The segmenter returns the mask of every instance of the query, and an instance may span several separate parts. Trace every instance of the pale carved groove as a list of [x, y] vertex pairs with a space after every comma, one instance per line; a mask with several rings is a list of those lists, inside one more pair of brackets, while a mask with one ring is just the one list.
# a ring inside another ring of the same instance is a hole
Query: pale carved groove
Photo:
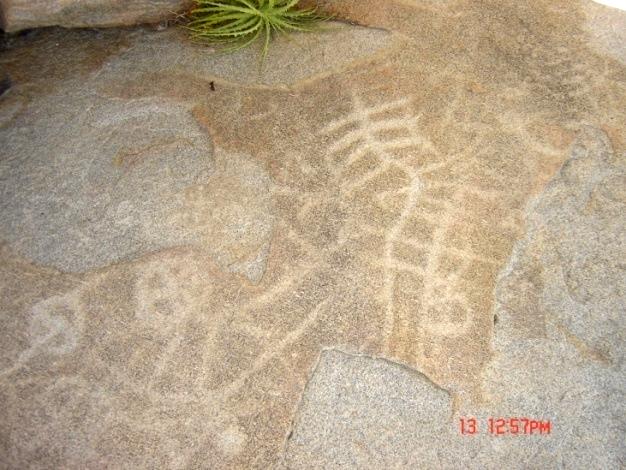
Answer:
[[[431, 182], [433, 173], [451, 166], [463, 155], [447, 155], [440, 151], [420, 127], [420, 117], [413, 112], [411, 99], [404, 98], [378, 105], [369, 106], [355, 93], [352, 98], [352, 110], [348, 115], [329, 123], [320, 133], [335, 140], [329, 144], [326, 161], [342, 198], [349, 199], [370, 190], [369, 185], [378, 178], [390, 175], [391, 187], [384, 190], [373, 188], [370, 197], [380, 201], [391, 201], [394, 216], [391, 222], [381, 223], [376, 220], [359, 220], [357, 227], [361, 233], [373, 238], [380, 247], [378, 254], [370, 257], [369, 265], [382, 271], [382, 284], [379, 294], [384, 310], [384, 334], [387, 348], [392, 350], [393, 334], [398, 331], [414, 336], [420, 332], [427, 335], [452, 338], [467, 334], [474, 321], [475, 311], [461, 288], [464, 277], [475, 263], [496, 266], [498, 259], [483, 256], [465, 247], [452, 246], [448, 239], [463, 214], [463, 198], [470, 196], [490, 201], [502, 196], [498, 191], [474, 188], [455, 181]], [[419, 311], [413, 311], [397, 306], [398, 277], [404, 274], [419, 277], [423, 282], [416, 294]], [[408, 225], [415, 215], [433, 226], [432, 237], [427, 241], [412, 238]], [[423, 260], [419, 264], [413, 259], [404, 259], [395, 252], [400, 248], [411, 250]], [[443, 258], [456, 260], [453, 272], [442, 273]], [[355, 174], [352, 170], [366, 159], [372, 163], [365, 172]], [[436, 198], [425, 193], [425, 188], [445, 191], [443, 196]], [[454, 118], [449, 108], [443, 118], [447, 123]]]

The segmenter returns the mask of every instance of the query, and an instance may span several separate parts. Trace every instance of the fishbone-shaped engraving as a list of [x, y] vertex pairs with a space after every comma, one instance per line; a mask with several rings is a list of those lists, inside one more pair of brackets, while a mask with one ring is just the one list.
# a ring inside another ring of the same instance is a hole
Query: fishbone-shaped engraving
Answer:
[[41, 300], [30, 308], [28, 334], [30, 346], [20, 353], [15, 362], [9, 367], [0, 371], [0, 377], [14, 373], [23, 367], [36, 356], [43, 355], [51, 359], [72, 353], [78, 345], [81, 335], [83, 318], [76, 292], [72, 291], [63, 295], [57, 295]]
[[[404, 198], [401, 210], [390, 228], [383, 229], [384, 245], [382, 259], [379, 261], [383, 270], [382, 298], [385, 305], [385, 322], [384, 329], [387, 338], [392, 332], [396, 315], [393, 300], [397, 270], [415, 268], [400, 262], [394, 257], [394, 247], [401, 235], [407, 219], [414, 210], [418, 200], [421, 187], [419, 170], [398, 152], [411, 148], [420, 153], [427, 152], [438, 153], [430, 140], [423, 136], [418, 126], [419, 118], [410, 112], [410, 100], [405, 98], [371, 107], [366, 107], [360, 98], [354, 93], [353, 98], [353, 110], [349, 115], [331, 123], [323, 129], [322, 133], [328, 135], [345, 131], [328, 149], [327, 164], [332, 167], [338, 157], [343, 159], [334, 165], [337, 170], [333, 173], [340, 181], [342, 195], [348, 195], [393, 168], [399, 171], [399, 175], [404, 175], [405, 179], [398, 178], [400, 185], [380, 195], [384, 198]], [[356, 178], [341, 179], [346, 170], [355, 166], [359, 161], [369, 157], [375, 161], [374, 167]], [[377, 233], [377, 228], [366, 227]]]
[[[413, 116], [409, 110], [410, 100], [405, 98], [367, 108], [357, 94], [353, 94], [354, 111], [347, 116], [332, 122], [322, 130], [322, 135], [344, 134], [328, 147], [326, 160], [329, 167], [335, 169], [334, 173], [335, 177], [342, 177], [345, 172], [368, 156], [373, 157], [376, 163], [375, 167], [355, 180], [344, 180], [341, 189], [342, 193], [349, 194], [392, 168], [396, 168], [406, 173], [411, 181], [417, 180], [417, 171], [396, 151], [414, 148], [435, 153], [435, 148], [429, 140], [423, 137], [418, 128], [419, 116]], [[347, 156], [337, 165], [335, 160], [345, 155], [347, 151]], [[385, 133], [391, 134], [391, 137], [385, 137]]]

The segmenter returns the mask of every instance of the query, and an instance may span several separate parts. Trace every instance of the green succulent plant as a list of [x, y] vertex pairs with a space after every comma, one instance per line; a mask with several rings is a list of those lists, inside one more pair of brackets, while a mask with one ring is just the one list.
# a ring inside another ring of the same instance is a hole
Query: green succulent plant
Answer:
[[263, 37], [262, 60], [267, 54], [271, 38], [277, 33], [284, 33], [296, 31], [311, 31], [315, 29], [319, 22], [330, 18], [318, 13], [316, 8], [298, 9], [299, 0], [196, 0], [196, 6], [190, 13], [190, 21], [186, 26], [190, 31], [193, 39], [219, 45], [226, 51], [234, 51], [250, 45], [258, 39]]

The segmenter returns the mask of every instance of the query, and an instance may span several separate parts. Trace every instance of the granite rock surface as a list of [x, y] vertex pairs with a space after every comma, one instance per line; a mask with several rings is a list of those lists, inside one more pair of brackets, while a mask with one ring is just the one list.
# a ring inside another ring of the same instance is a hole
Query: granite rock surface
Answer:
[[156, 23], [174, 17], [176, 13], [189, 8], [193, 2], [189, 0], [36, 0], [0, 0], [0, 27], [7, 32], [14, 32], [27, 29], [51, 26], [58, 26], [74, 28], [127, 26], [145, 23]]
[[[624, 166], [626, 147], [626, 73], [618, 29], [605, 27], [606, 8], [587, 0], [449, 0], [327, 0], [324, 5], [352, 23], [332, 23], [327, 31], [277, 41], [262, 69], [255, 49], [227, 56], [190, 42], [177, 29], [40, 30], [4, 38], [0, 59], [0, 377], [0, 466], [12, 468], [331, 468], [342, 464], [449, 467], [623, 467], [624, 392]], [[523, 417], [552, 421], [551, 435], [491, 436], [485, 429], [487, 417]], [[459, 435], [459, 418], [480, 418], [481, 432], [471, 436]]]
[[[527, 235], [515, 245], [509, 264], [501, 271], [495, 290], [493, 357], [483, 376], [484, 401], [479, 404], [455, 404], [451, 396], [417, 372], [379, 358], [354, 356], [338, 351], [324, 351], [303, 395], [284, 453], [283, 468], [503, 468], [592, 468], [620, 468], [626, 456], [622, 441], [626, 398], [624, 307], [626, 303], [626, 222], [623, 216], [626, 206], [626, 155], [615, 155], [605, 134], [590, 127], [582, 130], [570, 156], [557, 176], [529, 207]], [[476, 419], [478, 433], [462, 435], [460, 431], [461, 418], [469, 432], [468, 418]], [[549, 432], [539, 424], [533, 432], [521, 418], [550, 423]], [[493, 428], [497, 435], [489, 432], [489, 419], [507, 419], [506, 424]]]

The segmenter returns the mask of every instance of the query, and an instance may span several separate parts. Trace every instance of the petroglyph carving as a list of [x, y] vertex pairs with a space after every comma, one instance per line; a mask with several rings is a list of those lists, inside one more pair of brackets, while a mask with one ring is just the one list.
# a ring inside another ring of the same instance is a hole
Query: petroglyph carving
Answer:
[[[275, 467], [303, 391], [309, 387], [320, 351], [329, 347], [390, 360], [419, 370], [455, 395], [454, 407], [484, 397], [483, 374], [492, 354], [494, 285], [516, 239], [522, 238], [528, 200], [540, 194], [565, 157], [571, 130], [581, 121], [601, 122], [623, 150], [624, 109], [619, 65], [590, 51], [575, 14], [565, 17], [542, 2], [490, 2], [491, 16], [476, 2], [396, 0], [374, 19], [365, 2], [340, 2], [372, 28], [341, 27], [346, 33], [301, 37], [272, 59], [277, 66], [263, 76], [240, 64], [246, 54], [225, 58], [179, 40], [177, 31], [43, 31], [14, 40], [1, 61], [20, 85], [1, 97], [0, 131], [8, 151], [1, 164], [2, 259], [0, 273], [3, 343], [0, 368], [21, 367], [0, 373], [4, 406], [0, 415], [9, 466], [224, 468]], [[610, 368], [620, 359], [601, 344], [605, 337], [586, 335], [583, 314], [568, 322], [552, 313], [564, 326], [553, 335], [587, 365]], [[592, 290], [585, 273], [604, 273], [584, 257], [553, 274], [563, 277], [564, 302], [590, 304], [600, 298], [615, 298], [609, 287]], [[619, 195], [617, 183], [594, 189], [584, 208], [591, 216]], [[547, 319], [522, 316], [534, 344], [551, 325]], [[69, 297], [36, 316], [32, 305], [66, 292]], [[519, 298], [532, 309], [539, 304], [528, 281]], [[532, 255], [524, 279], [542, 279]], [[315, 62], [305, 66], [289, 58], [306, 56]], [[506, 316], [498, 311], [498, 328], [506, 327]], [[357, 450], [363, 456], [372, 448], [365, 441]], [[415, 442], [414, 426], [401, 436]], [[72, 54], [54, 54], [57, 42]], [[537, 245], [547, 250], [543, 227]], [[536, 364], [519, 373], [521, 384]], [[549, 258], [546, 267], [561, 267]]]
[[228, 385], [223, 391], [224, 397], [229, 397], [240, 389], [249, 377], [266, 367], [272, 360], [276, 358], [290, 346], [302, 337], [315, 323], [318, 319], [325, 306], [329, 302], [323, 301], [313, 308], [311, 311], [297, 327], [283, 336], [282, 340], [277, 343], [273, 343], [255, 359], [250, 368], [244, 372], [235, 380]]
[[[458, 288], [459, 281], [473, 260], [482, 260], [479, 256], [458, 248], [446, 246], [446, 237], [453, 228], [459, 206], [452, 201], [425, 196], [422, 191], [429, 173], [453, 163], [456, 157], [442, 154], [419, 127], [419, 117], [411, 111], [411, 100], [404, 98], [374, 106], [366, 106], [358, 96], [353, 95], [353, 112], [347, 116], [332, 122], [322, 130], [323, 135], [335, 135], [335, 141], [330, 145], [326, 163], [335, 169], [334, 174], [340, 184], [342, 196], [349, 198], [355, 191], [371, 190], [376, 203], [386, 207], [393, 215], [381, 222], [374, 218], [360, 221], [359, 229], [382, 240], [381, 254], [372, 261], [373, 266], [383, 271], [381, 299], [385, 307], [385, 333], [389, 342], [396, 327], [409, 328], [409, 315], [420, 315], [424, 316], [423, 328], [427, 334], [452, 337], [464, 334], [472, 320], [472, 310], [467, 300]], [[414, 285], [419, 280], [423, 286], [419, 291], [421, 312], [407, 312], [405, 308], [396, 308], [398, 277], [405, 274], [414, 277]], [[431, 240], [425, 242], [412, 238], [409, 222], [418, 214], [435, 227]], [[443, 277], [440, 271], [441, 258], [445, 255], [458, 257], [461, 262], [456, 271]], [[437, 211], [428, 211], [428, 207], [435, 207]], [[359, 166], [368, 166], [364, 172]]]
[[[377, 293], [384, 310], [384, 333], [386, 348], [394, 355], [400, 346], [404, 359], [414, 362], [433, 354], [433, 342], [467, 336], [476, 323], [479, 306], [466, 287], [467, 281], [478, 272], [497, 268], [499, 259], [482, 253], [463, 236], [457, 236], [460, 222], [473, 227], [475, 222], [467, 219], [467, 200], [476, 201], [477, 205], [488, 207], [497, 204], [502, 195], [500, 191], [489, 187], [479, 188], [454, 179], [440, 180], [441, 170], [447, 171], [454, 165], [472, 157], [477, 148], [470, 146], [458, 153], [441, 151], [429, 137], [410, 98], [402, 98], [379, 104], [366, 104], [365, 98], [353, 93], [351, 110], [347, 115], [332, 121], [320, 133], [329, 142], [326, 164], [339, 190], [339, 197], [358, 209], [343, 229], [343, 241], [356, 237], [369, 237], [368, 246], [375, 250], [366, 254], [366, 263], [382, 274]], [[459, 101], [458, 94], [441, 118], [441, 125], [448, 128], [454, 120], [454, 110]]]
[[76, 292], [72, 291], [66, 294], [51, 297], [40, 301], [31, 307], [29, 316], [27, 333], [29, 341], [29, 347], [20, 353], [16, 361], [8, 368], [0, 372], [0, 377], [15, 372], [25, 365], [36, 356], [43, 355], [52, 358], [69, 354], [76, 349], [80, 338], [83, 320]]
[[180, 321], [181, 315], [185, 315], [194, 305], [191, 291], [188, 286], [184, 287], [181, 283], [193, 281], [193, 272], [188, 265], [181, 265], [173, 266], [169, 263], [161, 263], [153, 262], [148, 264], [138, 274], [135, 286], [136, 317], [147, 326], [165, 328], [173, 326]]
[[429, 202], [440, 202], [444, 210], [439, 215], [439, 222], [435, 226], [430, 243], [426, 244], [426, 260], [423, 274], [424, 284], [422, 305], [427, 313], [427, 321], [421, 322], [426, 334], [442, 337], [459, 337], [467, 334], [474, 321], [475, 312], [462, 287], [475, 264], [497, 265], [497, 261], [478, 254], [464, 246], [454, 246], [450, 239], [455, 230], [455, 225], [463, 216], [463, 203], [468, 198], [467, 189], [459, 184], [452, 194], [451, 201], [438, 201], [428, 197]]
[[34, 354], [36, 349], [40, 352], [56, 355], [71, 353], [77, 346], [79, 333], [77, 327], [81, 320], [77, 314], [79, 308], [75, 298], [70, 294], [52, 297], [35, 304], [31, 310], [32, 314], [29, 331], [31, 338], [31, 349], [24, 354], [29, 357]]
[[422, 151], [435, 151], [433, 144], [427, 139], [423, 137], [418, 125], [420, 116], [414, 116], [410, 110], [410, 100], [405, 98], [371, 107], [366, 106], [358, 95], [353, 94], [353, 111], [347, 116], [332, 122], [321, 131], [323, 135], [340, 135], [330, 146], [327, 153], [327, 166], [335, 168], [335, 176], [341, 177], [363, 166], [372, 168], [358, 171], [359, 177], [343, 181], [342, 192], [348, 195], [372, 181], [377, 177], [392, 169], [401, 170], [403, 180], [408, 179], [413, 190], [409, 190], [409, 194], [414, 193], [419, 185], [417, 178], [417, 170], [399, 154], [407, 149], [418, 149]]

